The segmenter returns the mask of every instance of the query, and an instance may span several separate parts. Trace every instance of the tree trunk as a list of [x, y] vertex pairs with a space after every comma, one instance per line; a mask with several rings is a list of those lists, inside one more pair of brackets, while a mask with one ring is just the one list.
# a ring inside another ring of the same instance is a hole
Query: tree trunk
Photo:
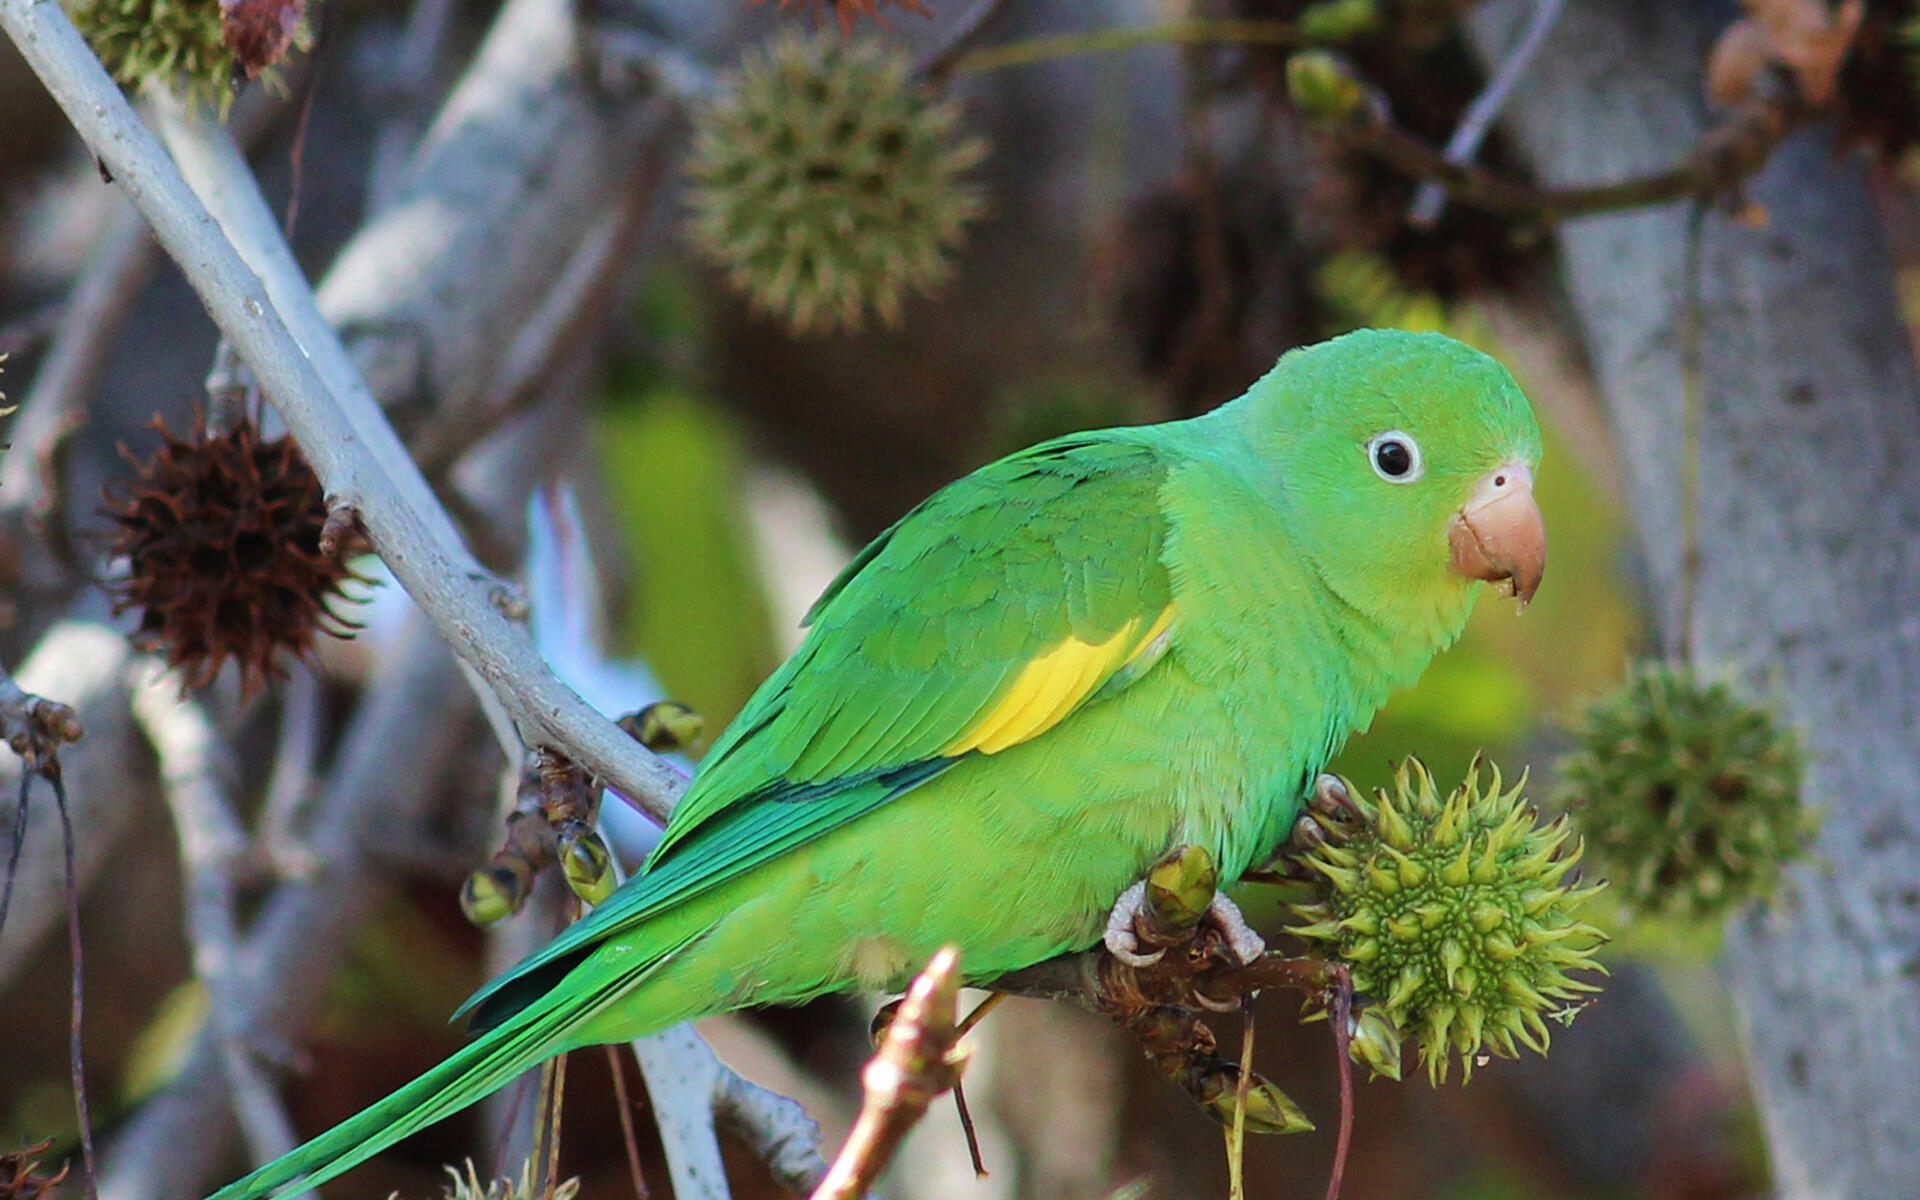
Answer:
[[[1572, 222], [1560, 234], [1568, 288], [1616, 430], [1663, 642], [1687, 647], [1705, 672], [1732, 671], [1806, 730], [1812, 752], [1806, 798], [1825, 812], [1814, 859], [1792, 872], [1775, 904], [1738, 913], [1728, 925], [1726, 955], [1781, 1197], [1878, 1199], [1913, 1194], [1920, 1175], [1920, 751], [1920, 416], [1911, 351], [1897, 309], [1887, 254], [1859, 162], [1834, 153], [1831, 130], [1817, 127], [1790, 138], [1748, 190], [1768, 219], [1756, 229], [1709, 211], [1700, 226], [1698, 291], [1701, 337], [1697, 602], [1689, 615], [1682, 602], [1685, 553], [1683, 326], [1689, 206], [1681, 204]], [[1509, 125], [1544, 184], [1611, 181], [1680, 160], [1705, 124], [1701, 65], [1720, 24], [1715, 6], [1637, 1], [1569, 5], [1510, 107]], [[1500, 0], [1479, 7], [1470, 21], [1479, 52], [1496, 62], [1527, 16], [1526, 4]]]

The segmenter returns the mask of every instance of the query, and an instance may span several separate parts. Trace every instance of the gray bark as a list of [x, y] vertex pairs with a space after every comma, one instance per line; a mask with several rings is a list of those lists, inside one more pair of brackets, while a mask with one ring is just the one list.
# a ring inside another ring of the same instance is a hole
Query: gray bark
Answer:
[[[1920, 1168], [1920, 804], [1920, 438], [1914, 369], [1863, 167], [1834, 153], [1830, 130], [1816, 127], [1789, 138], [1748, 192], [1769, 216], [1763, 228], [1746, 228], [1717, 211], [1705, 215], [1700, 241], [1701, 392], [1698, 592], [1691, 620], [1683, 610], [1683, 307], [1688, 207], [1682, 204], [1573, 222], [1560, 233], [1567, 284], [1615, 427], [1663, 641], [1687, 646], [1703, 669], [1732, 671], [1806, 730], [1813, 754], [1807, 796], [1826, 813], [1813, 862], [1794, 870], [1776, 903], [1739, 913], [1728, 925], [1726, 956], [1781, 1197], [1874, 1199], [1913, 1194]], [[1510, 109], [1509, 127], [1545, 184], [1612, 181], [1679, 160], [1708, 120], [1701, 98], [1702, 62], [1720, 23], [1706, 6], [1638, 2], [1570, 5]], [[1495, 61], [1523, 25], [1526, 5], [1497, 0], [1470, 18], [1478, 50]]]

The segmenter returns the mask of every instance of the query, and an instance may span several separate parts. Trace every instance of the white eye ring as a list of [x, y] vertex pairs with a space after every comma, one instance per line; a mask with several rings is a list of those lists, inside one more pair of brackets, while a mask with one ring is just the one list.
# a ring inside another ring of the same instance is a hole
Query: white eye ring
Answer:
[[1365, 447], [1369, 463], [1381, 479], [1393, 484], [1405, 484], [1417, 481], [1424, 473], [1423, 457], [1417, 442], [1410, 434], [1399, 430], [1390, 430], [1371, 437]]

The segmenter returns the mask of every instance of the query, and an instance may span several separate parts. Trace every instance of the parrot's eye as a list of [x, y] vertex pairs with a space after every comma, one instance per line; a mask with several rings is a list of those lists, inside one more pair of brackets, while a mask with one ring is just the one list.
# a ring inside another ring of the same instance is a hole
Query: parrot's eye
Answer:
[[1422, 475], [1422, 461], [1418, 445], [1411, 435], [1396, 429], [1375, 436], [1367, 442], [1366, 451], [1373, 468], [1382, 479], [1394, 483], [1411, 483]]

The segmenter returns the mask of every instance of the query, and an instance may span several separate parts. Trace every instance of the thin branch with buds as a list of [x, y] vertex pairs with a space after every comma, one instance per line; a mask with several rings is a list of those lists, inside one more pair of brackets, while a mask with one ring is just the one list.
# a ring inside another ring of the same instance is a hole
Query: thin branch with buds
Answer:
[[[1565, 0], [1535, 0], [1528, 24], [1491, 79], [1467, 109], [1442, 153], [1447, 161], [1458, 164], [1472, 161], [1500, 112], [1522, 78], [1533, 57], [1559, 17]], [[1447, 195], [1445, 188], [1433, 179], [1421, 182], [1409, 206], [1407, 222], [1416, 228], [1428, 228], [1437, 223], [1444, 211]]]
[[961, 1031], [957, 1018], [957, 999], [960, 986], [958, 950], [950, 945], [939, 951], [915, 980], [881, 1038], [879, 1048], [863, 1070], [863, 1103], [854, 1127], [826, 1177], [812, 1193], [812, 1200], [858, 1200], [877, 1180], [909, 1130], [922, 1118], [932, 1100], [956, 1086], [967, 1054], [958, 1044]]
[[1470, 163], [1456, 161], [1392, 121], [1384, 96], [1370, 86], [1350, 114], [1329, 124], [1329, 131], [1344, 144], [1381, 161], [1412, 178], [1439, 183], [1455, 201], [1503, 216], [1552, 223], [1596, 214], [1690, 199], [1720, 197], [1762, 168], [1782, 139], [1812, 114], [1790, 83], [1776, 79], [1773, 86], [1760, 87], [1719, 124], [1705, 132], [1685, 160], [1667, 169], [1612, 183], [1578, 187], [1542, 188]]

